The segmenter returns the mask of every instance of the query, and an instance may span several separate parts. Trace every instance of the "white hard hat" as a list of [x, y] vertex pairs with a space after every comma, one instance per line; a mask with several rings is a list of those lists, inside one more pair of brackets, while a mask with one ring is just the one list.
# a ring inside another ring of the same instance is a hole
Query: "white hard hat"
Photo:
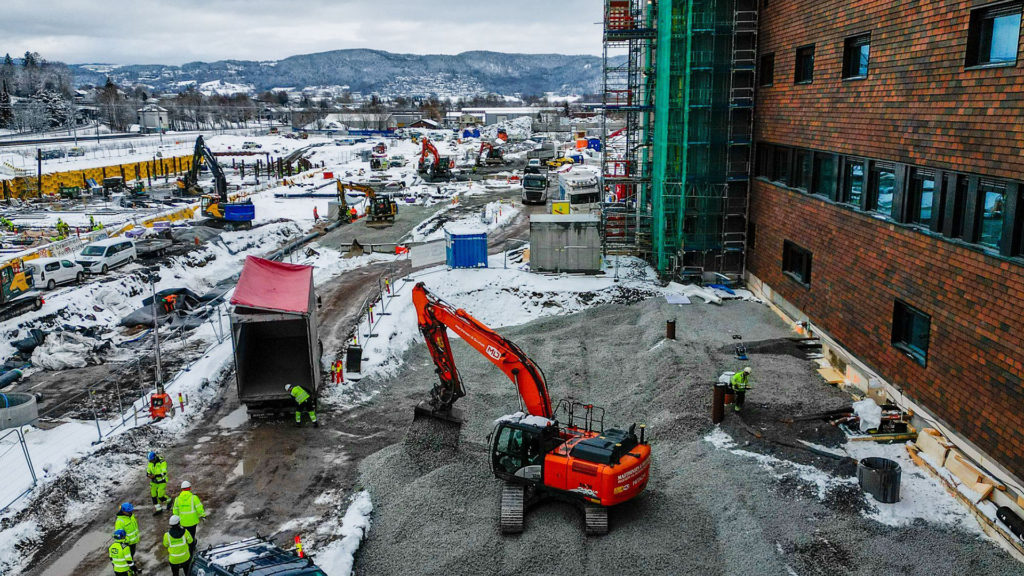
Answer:
[[186, 480], [181, 483], [181, 489], [183, 490], [192, 488], [190, 482]]
[[169, 524], [172, 526], [176, 526], [180, 524], [180, 517], [177, 515], [172, 515], [169, 520]]
[[286, 384], [285, 386], [285, 390], [289, 392], [292, 387], [292, 385], [290, 384]]
[[751, 368], [749, 367], [745, 367], [743, 371], [744, 373], [748, 373], [748, 374], [752, 372]]

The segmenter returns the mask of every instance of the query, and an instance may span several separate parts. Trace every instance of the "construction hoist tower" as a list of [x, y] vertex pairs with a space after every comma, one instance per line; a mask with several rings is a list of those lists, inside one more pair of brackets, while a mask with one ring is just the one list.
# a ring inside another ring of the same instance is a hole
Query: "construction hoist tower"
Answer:
[[[605, 104], [604, 175], [609, 201], [605, 206], [605, 253], [629, 252], [647, 258], [663, 275], [693, 279], [717, 272], [736, 279], [744, 274], [757, 46], [757, 0], [661, 0], [657, 2], [605, 0]], [[635, 229], [619, 225], [620, 221], [633, 223]]]

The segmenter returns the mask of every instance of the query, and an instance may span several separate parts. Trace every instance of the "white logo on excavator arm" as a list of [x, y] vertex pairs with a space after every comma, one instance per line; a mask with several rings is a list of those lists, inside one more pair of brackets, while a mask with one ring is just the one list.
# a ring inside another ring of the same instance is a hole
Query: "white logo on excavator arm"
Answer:
[[486, 349], [486, 354], [495, 360], [500, 360], [502, 355], [500, 351], [491, 345], [488, 345]]

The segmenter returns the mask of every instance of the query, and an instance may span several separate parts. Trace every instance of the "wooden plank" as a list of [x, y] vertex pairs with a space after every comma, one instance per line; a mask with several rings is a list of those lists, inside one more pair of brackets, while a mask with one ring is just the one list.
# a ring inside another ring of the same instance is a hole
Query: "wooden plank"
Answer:
[[830, 384], [838, 384], [845, 381], [845, 376], [840, 372], [831, 367], [826, 368], [822, 368], [816, 371], [825, 379], [825, 381]]
[[976, 502], [980, 502], [989, 498], [995, 488], [994, 485], [982, 482], [977, 484], [973, 485], [972, 489], [980, 495]]
[[916, 447], [922, 452], [932, 458], [935, 463], [944, 463], [948, 455], [950, 446], [944, 437], [936, 430], [932, 428], [924, 428], [918, 436]]
[[955, 450], [951, 450], [946, 459], [944, 466], [965, 484], [969, 486], [979, 483], [984, 479], [981, 472], [965, 461], [959, 453]]

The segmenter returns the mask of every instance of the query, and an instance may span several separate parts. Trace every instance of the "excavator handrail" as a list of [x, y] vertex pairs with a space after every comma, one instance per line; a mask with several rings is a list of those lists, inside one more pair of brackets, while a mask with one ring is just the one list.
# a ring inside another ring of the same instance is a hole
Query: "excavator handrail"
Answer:
[[434, 408], [447, 410], [460, 397], [466, 394], [455, 364], [447, 334], [447, 328], [452, 330], [499, 368], [516, 386], [524, 407], [529, 414], [554, 420], [551, 400], [542, 371], [517, 345], [498, 334], [474, 318], [464, 310], [455, 308], [428, 291], [422, 282], [413, 287], [412, 298], [416, 309], [419, 326], [436, 367], [440, 382], [434, 389], [432, 396], [436, 403]]

